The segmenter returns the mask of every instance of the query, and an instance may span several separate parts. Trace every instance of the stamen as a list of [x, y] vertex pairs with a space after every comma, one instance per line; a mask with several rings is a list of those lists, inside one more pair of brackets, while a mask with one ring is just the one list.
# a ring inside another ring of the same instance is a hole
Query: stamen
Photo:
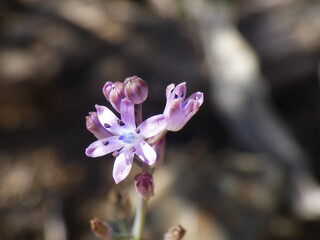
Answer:
[[104, 145], [108, 145], [109, 143], [108, 139], [107, 141], [103, 142]]
[[140, 133], [140, 129], [138, 128], [134, 131], [136, 131], [136, 133]]
[[111, 126], [109, 124], [105, 123], [104, 126], [106, 128], [110, 128]]
[[116, 151], [111, 154], [115, 157], [116, 157], [120, 154], [118, 153], [120, 152]]
[[129, 149], [133, 152], [137, 151], [136, 150], [134, 147], [132, 147]]
[[119, 119], [118, 118], [118, 123], [120, 126], [124, 126], [125, 125], [123, 121]]

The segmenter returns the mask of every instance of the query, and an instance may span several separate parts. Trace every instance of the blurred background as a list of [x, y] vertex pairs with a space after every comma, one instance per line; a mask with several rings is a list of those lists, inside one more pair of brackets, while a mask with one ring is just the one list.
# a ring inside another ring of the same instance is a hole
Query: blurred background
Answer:
[[[170, 83], [187, 82], [188, 96], [196, 91], [204, 91], [205, 101], [200, 110], [181, 131], [167, 134], [167, 148], [164, 164], [155, 171], [155, 196], [150, 202], [145, 234], [146, 239], [161, 239], [164, 232], [173, 225], [180, 224], [188, 231], [184, 239], [219, 240], [275, 240], [320, 239], [320, 163], [320, 128], [319, 60], [320, 56], [320, 2], [316, 0], [216, 0], [135, 0], [3, 0], [0, 5], [0, 239], [7, 240], [76, 240], [94, 239], [88, 221], [95, 217], [106, 220], [117, 230], [116, 218], [126, 217], [128, 223], [132, 222], [134, 205], [133, 171], [123, 183], [115, 186], [112, 177], [113, 157], [109, 156], [93, 159], [86, 157], [83, 150], [96, 138], [85, 128], [85, 116], [94, 109], [94, 104], [110, 106], [102, 94], [102, 87], [106, 81], [123, 81], [127, 76], [137, 75], [149, 83], [149, 96], [143, 108], [144, 118], [163, 111], [165, 104], [165, 88]], [[119, 196], [125, 204], [120, 216], [114, 213], [114, 202], [119, 202]]]

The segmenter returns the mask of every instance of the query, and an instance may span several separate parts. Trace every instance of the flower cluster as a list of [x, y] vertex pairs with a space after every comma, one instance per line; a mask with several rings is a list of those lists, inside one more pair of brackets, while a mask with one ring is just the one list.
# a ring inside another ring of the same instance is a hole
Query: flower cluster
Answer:
[[[153, 166], [157, 163], [157, 152], [161, 149], [164, 142], [163, 138], [167, 131], [179, 131], [199, 109], [203, 102], [203, 94], [200, 92], [196, 92], [186, 99], [186, 83], [182, 83], [176, 86], [172, 84], [167, 87], [166, 94], [167, 102], [163, 113], [158, 115], [153, 116], [143, 121], [141, 119], [141, 105], [146, 100], [148, 93], [148, 84], [139, 77], [134, 76], [128, 78], [123, 82], [107, 82], [103, 88], [103, 93], [116, 111], [120, 113], [120, 118], [113, 113], [109, 108], [100, 105], [96, 105], [96, 112], [91, 112], [86, 118], [86, 125], [88, 130], [93, 133], [98, 140], [89, 145], [86, 151], [86, 155], [90, 157], [99, 157], [111, 153], [115, 156], [115, 161], [113, 171], [113, 178], [117, 184], [127, 177], [132, 167], [135, 155], [138, 157], [137, 164]], [[139, 187], [139, 192], [145, 192], [148, 196], [153, 194], [150, 189], [144, 190]], [[141, 183], [142, 179], [136, 179], [137, 182]], [[147, 185], [143, 183], [141, 186]]]

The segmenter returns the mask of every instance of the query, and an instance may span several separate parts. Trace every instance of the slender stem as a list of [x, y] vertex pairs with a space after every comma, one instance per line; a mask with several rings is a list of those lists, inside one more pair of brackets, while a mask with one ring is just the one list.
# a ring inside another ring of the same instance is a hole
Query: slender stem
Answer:
[[124, 234], [128, 234], [129, 233], [128, 230], [126, 222], [123, 220], [122, 220], [118, 222], [118, 226], [120, 231], [120, 233]]
[[132, 239], [133, 236], [128, 234], [121, 234], [113, 233], [112, 238], [113, 239]]
[[142, 240], [143, 230], [145, 221], [147, 205], [147, 201], [140, 196], [139, 195], [139, 200], [137, 208], [133, 227], [132, 232], [132, 234], [135, 240]]
[[[143, 230], [146, 216], [147, 204], [147, 200], [146, 200], [139, 195], [138, 204], [136, 210], [136, 212], [132, 231], [133, 239], [136, 240], [142, 240]], [[135, 107], [135, 120], [138, 127], [142, 122], [142, 104], [137, 104]], [[144, 171], [144, 169], [149, 170], [145, 163], [141, 167]]]

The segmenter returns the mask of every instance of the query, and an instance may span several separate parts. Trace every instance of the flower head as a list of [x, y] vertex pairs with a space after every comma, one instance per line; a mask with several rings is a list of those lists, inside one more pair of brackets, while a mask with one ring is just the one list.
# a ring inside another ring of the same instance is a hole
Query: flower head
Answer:
[[124, 98], [121, 102], [120, 112], [121, 114], [121, 120], [110, 110], [107, 107], [96, 105], [98, 119], [102, 126], [113, 135], [105, 138], [100, 139], [90, 144], [86, 151], [86, 155], [90, 157], [99, 157], [114, 152], [114, 156], [116, 157], [113, 170], [113, 177], [116, 183], [118, 183], [127, 177], [131, 169], [134, 155], [135, 154], [144, 162], [149, 165], [153, 165], [156, 161], [157, 155], [155, 151], [145, 140], [146, 139], [156, 135], [164, 130], [168, 122], [167, 117], [162, 114], [160, 115], [156, 115], [147, 119], [137, 127], [135, 123], [134, 108], [134, 104], [130, 101]]
[[190, 119], [199, 109], [203, 102], [203, 93], [199, 92], [194, 93], [185, 100], [186, 92], [186, 83], [184, 82], [175, 87], [174, 83], [169, 85], [166, 90], [166, 96], [167, 100], [165, 108], [164, 113], [168, 118], [168, 124], [166, 129], [170, 131], [179, 131]]

